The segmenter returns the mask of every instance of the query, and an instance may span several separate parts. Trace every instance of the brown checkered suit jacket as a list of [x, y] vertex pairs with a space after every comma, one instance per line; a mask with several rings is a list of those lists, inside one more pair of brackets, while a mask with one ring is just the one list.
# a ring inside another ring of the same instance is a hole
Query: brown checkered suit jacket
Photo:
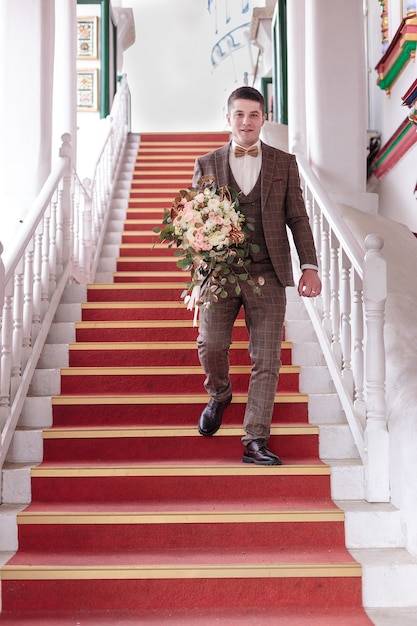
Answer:
[[[278, 279], [283, 286], [292, 286], [294, 283], [289, 244], [286, 226], [291, 230], [300, 261], [300, 265], [307, 264], [317, 265], [316, 253], [311, 230], [300, 186], [298, 168], [294, 156], [261, 142], [262, 154], [261, 183], [262, 207], [262, 219], [265, 238], [271, 261]], [[229, 185], [229, 158], [230, 142], [224, 146], [198, 158], [195, 163], [193, 186], [197, 185], [199, 179], [204, 175], [211, 175], [215, 177], [218, 187]]]

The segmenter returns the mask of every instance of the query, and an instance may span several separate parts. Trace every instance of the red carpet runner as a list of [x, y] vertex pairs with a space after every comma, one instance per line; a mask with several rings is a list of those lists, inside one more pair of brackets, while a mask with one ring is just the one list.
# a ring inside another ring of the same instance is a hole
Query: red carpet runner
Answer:
[[190, 185], [194, 157], [226, 142], [227, 134], [142, 135], [114, 283], [90, 285], [81, 323], [76, 326], [76, 343], [70, 346], [70, 366], [62, 370], [61, 396], [53, 398], [53, 427], [44, 431], [44, 462], [32, 470], [32, 502], [19, 516], [19, 550], [2, 570], [2, 624], [101, 625], [107, 624], [208, 625], [212, 624], [357, 626], [371, 623], [361, 606], [361, 568], [344, 547], [344, 515], [330, 500], [330, 471], [318, 458], [318, 429], [307, 422], [307, 397], [298, 392], [298, 368], [291, 363], [291, 344], [283, 343], [283, 365], [276, 400], [270, 447], [283, 458], [283, 467], [259, 467], [243, 464], [240, 437], [250, 366], [247, 354], [247, 334], [241, 319], [236, 326], [231, 358], [234, 397], [221, 430], [212, 438], [199, 437], [196, 427], [199, 414], [207, 401], [195, 346], [197, 331], [192, 325], [192, 315], [179, 299], [188, 276], [177, 270], [172, 252], [154, 240], [153, 227], [161, 222], [162, 213], [181, 187]]

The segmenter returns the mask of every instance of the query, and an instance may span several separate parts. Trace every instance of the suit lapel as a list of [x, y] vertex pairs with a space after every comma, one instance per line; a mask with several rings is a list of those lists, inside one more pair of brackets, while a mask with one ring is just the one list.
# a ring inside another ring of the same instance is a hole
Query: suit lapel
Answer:
[[261, 142], [262, 148], [262, 158], [261, 181], [262, 207], [267, 206], [268, 197], [270, 193], [274, 176], [275, 167], [276, 151], [268, 145]]
[[216, 151], [215, 156], [215, 162], [216, 178], [217, 186], [220, 187], [229, 185], [229, 158], [230, 142]]

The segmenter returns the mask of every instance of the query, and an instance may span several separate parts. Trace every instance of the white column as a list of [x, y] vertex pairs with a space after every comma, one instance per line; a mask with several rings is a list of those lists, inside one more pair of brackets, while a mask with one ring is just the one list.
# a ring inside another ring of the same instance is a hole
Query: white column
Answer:
[[305, 84], [305, 0], [290, 0], [287, 4], [287, 43], [288, 49], [287, 53], [288, 67], [288, 144], [290, 153], [297, 152], [302, 154], [306, 154], [306, 108], [307, 106]]
[[307, 0], [306, 5], [306, 104], [308, 156], [316, 173], [329, 192], [361, 194], [366, 189], [366, 72], [362, 0]]
[[0, 145], [0, 188], [2, 192], [2, 208], [0, 216], [0, 237], [6, 247], [27, 213], [49, 173], [51, 165], [51, 127], [55, 4], [54, 0], [2, 0], [0, 4], [0, 72], [2, 79], [2, 96], [0, 100], [0, 116], [2, 127], [2, 139]]
[[65, 132], [71, 134], [72, 156], [72, 162], [76, 163], [77, 116], [76, 103], [76, 2], [72, 0], [56, 0], [56, 34], [54, 80], [53, 115], [53, 158], [57, 160], [62, 136]]

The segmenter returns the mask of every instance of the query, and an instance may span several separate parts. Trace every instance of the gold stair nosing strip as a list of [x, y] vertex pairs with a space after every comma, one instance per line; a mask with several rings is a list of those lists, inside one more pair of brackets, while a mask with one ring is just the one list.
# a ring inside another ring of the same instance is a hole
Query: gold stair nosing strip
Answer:
[[[121, 328], [126, 328], [130, 329], [137, 328], [192, 328], [193, 319], [187, 320], [137, 320], [115, 321], [111, 322], [103, 321], [84, 321], [75, 323], [75, 329], [114, 328], [118, 329]], [[235, 327], [241, 327], [245, 326], [244, 320], [240, 319], [235, 322]]]
[[[60, 439], [91, 439], [144, 438], [142, 439], [153, 438], [168, 437], [174, 439], [178, 437], [194, 437], [199, 436], [196, 427], [157, 427], [153, 428], [141, 427], [99, 427], [95, 428], [91, 427], [75, 427], [71, 428], [61, 427], [55, 427], [53, 428], [46, 428], [42, 430], [43, 439], [53, 440]], [[312, 425], [303, 425], [291, 424], [293, 425], [275, 426], [271, 427], [271, 436], [278, 436], [291, 435], [295, 436], [308, 435], [317, 435], [319, 431], [318, 426]], [[221, 437], [229, 437], [244, 436], [244, 431], [242, 427], [223, 427], [220, 434], [218, 433], [214, 436]]]
[[[168, 271], [117, 271], [113, 273], [114, 277], [123, 277], [150, 278], [159, 278], [157, 277], [166, 278], [167, 276], [171, 276], [177, 278], [184, 276], [184, 272], [181, 270], [175, 271], [172, 270]], [[184, 278], [184, 285], [188, 279]], [[158, 286], [156, 282], [155, 284], [156, 288]]]
[[[158, 147], [150, 146], [140, 146], [138, 157], [152, 155], [159, 155], [163, 156], [170, 155], [183, 157], [184, 156], [192, 156], [195, 158], [202, 155], [201, 147], [197, 144], [193, 145], [171, 145], [165, 144]], [[209, 145], [209, 152], [210, 148], [215, 149], [219, 144]]]
[[[148, 197], [144, 198], [142, 197], [129, 197], [128, 201], [129, 205], [136, 204], [147, 204], [160, 203], [167, 204], [167, 209], [171, 206], [173, 195], [178, 195], [178, 190], [174, 190], [171, 194], [168, 190], [165, 196], [165, 194], [155, 197]], [[156, 209], [160, 208], [162, 213], [164, 207], [156, 207]], [[132, 208], [131, 206], [128, 208]]]
[[172, 309], [170, 308], [176, 309], [180, 308], [183, 309], [185, 305], [183, 301], [158, 301], [113, 301], [85, 302], [81, 304], [82, 310], [109, 309]]
[[143, 157], [135, 162], [133, 172], [133, 181], [135, 182], [140, 179], [140, 178], [143, 173], [152, 178], [161, 174], [165, 176], [169, 176], [172, 181], [177, 184], [181, 183], [182, 177], [187, 177], [187, 181], [192, 181], [195, 160], [191, 159], [178, 158], [176, 162], [169, 161], [163, 158], [156, 160], [155, 158], [149, 159]]
[[128, 256], [116, 257], [116, 262], [119, 263], [133, 262], [136, 263], [152, 263], [171, 262], [175, 265], [178, 259], [178, 257], [173, 256], [172, 251], [168, 250], [166, 256], [156, 256], [150, 257], [145, 255], [141, 256], [133, 256], [135, 257]]
[[[152, 350], [156, 351], [161, 350], [197, 350], [195, 342], [168, 342], [81, 342], [68, 344], [70, 350], [77, 351], [104, 350], [102, 351], [113, 350], [127, 351], [130, 350]], [[249, 346], [247, 341], [245, 342], [236, 342], [232, 344], [231, 349], [245, 349]]]
[[[170, 405], [174, 402], [187, 405], [200, 404], [206, 404], [208, 397], [206, 394], [184, 395], [166, 394], [156, 395], [147, 394], [143, 395], [116, 395], [112, 394], [90, 395], [68, 395], [62, 394], [51, 398], [53, 406], [75, 406], [86, 405], [93, 406], [110, 404], [115, 405]], [[306, 404], [308, 400], [308, 395], [296, 392], [292, 393], [284, 392], [280, 392], [275, 395], [275, 404], [285, 404], [289, 403]], [[232, 404], [247, 404], [247, 394], [234, 394]]]
[[[187, 181], [192, 179], [193, 172], [193, 168], [189, 166], [185, 169], [181, 170], [177, 169], [176, 170], [168, 169], [165, 170], [154, 167], [150, 169], [143, 169], [147, 166], [141, 163], [139, 166], [135, 166], [135, 171], [133, 177], [133, 183], [142, 182], [144, 176], [153, 176], [156, 174], [164, 176], [170, 176], [169, 181], [178, 181], [180, 176], [187, 176]], [[159, 180], [156, 178], [149, 178], [149, 183], [156, 182]]]
[[[148, 366], [94, 367], [75, 367], [64, 367], [60, 369], [61, 376], [94, 376], [96, 375], [101, 376], [105, 375], [110, 376], [141, 375], [147, 376], [176, 375], [202, 375], [203, 373], [201, 366]], [[250, 374], [252, 370], [252, 365], [232, 365], [230, 368], [230, 374]], [[283, 365], [280, 369], [280, 375], [291, 374], [298, 374], [300, 371], [300, 366], [292, 365]]]
[[206, 579], [255, 578], [288, 578], [361, 577], [362, 569], [361, 564], [354, 562], [332, 563], [296, 563], [250, 564], [244, 563], [228, 564], [198, 565], [194, 563], [178, 565], [120, 565], [112, 564], [100, 566], [94, 565], [85, 566], [33, 565], [28, 566], [20, 565], [5, 565], [1, 571], [2, 580], [52, 580], [83, 579], [87, 580], [96, 579], [104, 580], [119, 579], [139, 580], [160, 579]]
[[193, 165], [196, 158], [202, 154], [189, 154], [183, 153], [178, 155], [174, 153], [169, 153], [161, 155], [148, 153], [143, 155], [139, 154], [137, 158], [135, 163], [136, 165], [142, 162], [151, 163], [155, 161], [159, 163], [164, 163], [170, 161], [175, 161], [178, 166], [183, 166], [188, 164]]
[[158, 282], [157, 283], [153, 282], [131, 283], [96, 283], [87, 285], [87, 289], [91, 291], [119, 291], [132, 290], [141, 291], [149, 289], [167, 290], [168, 289], [184, 289], [184, 282]]
[[[156, 342], [152, 341], [148, 342], [80, 342], [68, 344], [71, 351], [75, 352], [92, 351], [106, 351], [110, 350], [114, 351], [145, 350], [151, 350], [155, 351], [162, 350], [197, 350], [195, 341], [177, 342]], [[248, 341], [235, 341], [230, 347], [231, 351], [238, 350], [243, 350], [248, 348]], [[288, 342], [282, 342], [282, 349], [289, 349], [292, 345]]]
[[184, 172], [184, 182], [182, 183], [177, 175], [175, 179], [162, 177], [158, 178], [146, 178], [142, 175], [139, 180], [135, 179], [132, 184], [130, 192], [136, 193], [140, 193], [144, 189], [143, 185], [147, 185], [151, 187], [154, 192], [156, 185], [162, 184], [175, 183], [175, 189], [177, 193], [180, 188], [178, 185], [183, 185], [183, 188], [187, 188], [191, 185], [191, 181], [187, 178], [185, 180], [185, 176], [188, 176], [189, 172]]
[[61, 524], [65, 525], [80, 524], [86, 525], [99, 524], [118, 524], [122, 525], [133, 524], [166, 524], [225, 523], [264, 523], [333, 522], [337, 523], [345, 519], [344, 511], [338, 509], [320, 509], [316, 510], [291, 510], [287, 511], [243, 510], [215, 511], [181, 511], [168, 513], [164, 511], [142, 512], [115, 512], [111, 509], [107, 512], [81, 512], [77, 511], [47, 512], [22, 512], [17, 515], [17, 521], [19, 525], [29, 525], [33, 524], [46, 525]]
[[[170, 140], [150, 141], [144, 140], [140, 142], [139, 147], [140, 151], [143, 147], [152, 146], [195, 146], [198, 150], [201, 146], [205, 147], [218, 146], [224, 145], [219, 141], [211, 140], [205, 141], [201, 141], [197, 140], [182, 140], [174, 141]], [[228, 133], [225, 133], [225, 139], [229, 136]]]
[[39, 465], [30, 469], [31, 477], [43, 478], [94, 477], [165, 477], [226, 476], [261, 476], [265, 475], [292, 476], [309, 476], [313, 475], [330, 476], [330, 467], [324, 463], [315, 464], [271, 466], [265, 467], [239, 463], [225, 466], [220, 464], [199, 466], [186, 464], [182, 465], [137, 465], [87, 466], [74, 466], [66, 467], [61, 465], [53, 467], [51, 463], [47, 466]]
[[158, 224], [159, 217], [155, 215], [155, 218], [145, 218], [129, 219], [125, 220], [126, 225], [127, 224], [148, 225], [153, 225]]
[[[123, 236], [129, 235], [130, 236], [134, 236], [139, 237], [137, 236], [144, 237], [151, 236], [156, 237], [156, 233], [155, 233], [151, 230], [129, 230], [123, 232]], [[155, 240], [155, 244], [158, 243]], [[152, 244], [154, 243], [153, 241]]]
[[[132, 188], [131, 193], [137, 193], [135, 194], [142, 193], [140, 194], [149, 193], [153, 194], [157, 193], [164, 197], [169, 194], [174, 194], [179, 195], [179, 188], [176, 184], [171, 187], [160, 189], [155, 189], [155, 186], [147, 188], [133, 189]], [[144, 198], [145, 201], [148, 198]]]

